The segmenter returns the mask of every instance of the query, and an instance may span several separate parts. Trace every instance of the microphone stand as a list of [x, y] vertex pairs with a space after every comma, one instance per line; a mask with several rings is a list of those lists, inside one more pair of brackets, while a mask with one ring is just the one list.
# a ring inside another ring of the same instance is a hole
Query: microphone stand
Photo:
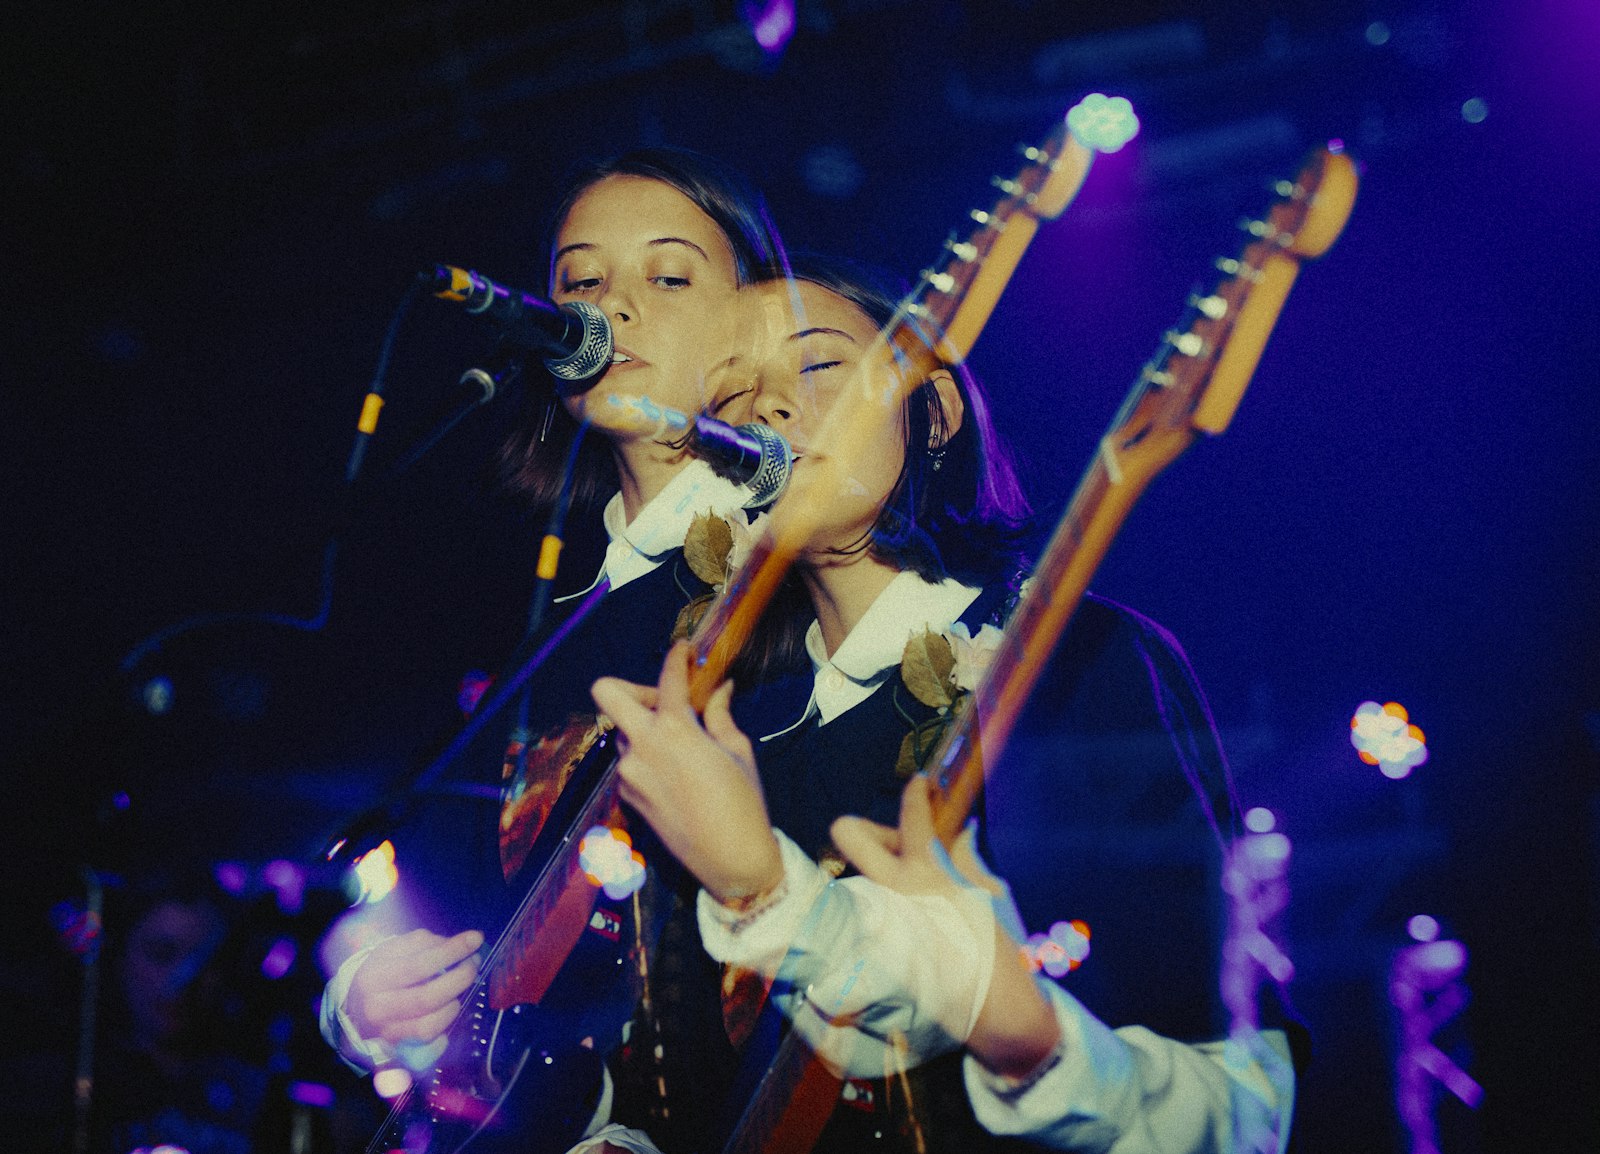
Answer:
[[98, 1015], [101, 939], [103, 923], [104, 888], [100, 876], [93, 867], [85, 864], [83, 868], [86, 901], [85, 920], [86, 943], [83, 964], [83, 984], [80, 1000], [79, 1031], [73, 1094], [74, 1110], [72, 1154], [87, 1154], [89, 1147], [91, 1111], [93, 1096], [96, 1032]]
[[516, 726], [525, 727], [528, 704], [528, 684], [532, 676], [565, 637], [584, 620], [610, 588], [602, 581], [551, 636], [539, 636], [551, 598], [566, 516], [569, 511], [576, 460], [589, 423], [585, 420], [579, 425], [565, 465], [562, 488], [554, 507], [542, 542], [535, 586], [522, 639], [467, 722], [439, 753], [403, 775], [380, 799], [337, 828], [335, 833], [322, 840], [321, 857], [332, 862], [348, 845], [359, 844], [383, 827], [404, 821], [419, 801], [514, 698], [519, 700]]

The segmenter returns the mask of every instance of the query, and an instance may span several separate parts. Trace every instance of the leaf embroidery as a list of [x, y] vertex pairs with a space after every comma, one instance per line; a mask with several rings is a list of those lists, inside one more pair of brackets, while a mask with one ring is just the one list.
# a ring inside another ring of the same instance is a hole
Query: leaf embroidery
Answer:
[[906, 733], [901, 745], [895, 767], [896, 774], [903, 780], [908, 779], [921, 770], [926, 760], [938, 744], [953, 718], [952, 714], [943, 712], [918, 724]]
[[954, 702], [958, 691], [952, 676], [955, 664], [954, 652], [947, 637], [925, 629], [922, 634], [909, 638], [904, 651], [901, 664], [901, 677], [907, 688], [918, 700], [935, 709], [945, 709]]
[[728, 522], [712, 514], [695, 515], [686, 534], [684, 546], [685, 560], [694, 574], [707, 585], [718, 587], [726, 580], [729, 557], [733, 547], [733, 532]]
[[677, 616], [670, 639], [676, 641], [690, 638], [696, 631], [713, 601], [713, 594], [705, 593], [691, 600], [682, 607]]

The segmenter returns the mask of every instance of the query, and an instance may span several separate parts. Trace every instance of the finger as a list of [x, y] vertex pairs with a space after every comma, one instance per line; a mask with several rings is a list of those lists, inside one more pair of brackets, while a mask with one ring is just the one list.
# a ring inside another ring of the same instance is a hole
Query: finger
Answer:
[[618, 689], [640, 704], [650, 709], [656, 709], [658, 693], [657, 687], [653, 685], [635, 683], [614, 677], [607, 677], [600, 679], [612, 684]]
[[950, 855], [953, 864], [964, 880], [986, 890], [995, 897], [1007, 896], [1008, 888], [1005, 882], [990, 870], [976, 850], [976, 821], [969, 821], [951, 848]]
[[693, 714], [689, 696], [689, 665], [691, 650], [688, 641], [678, 641], [672, 646], [665, 659], [659, 684], [658, 712], [674, 714]]
[[927, 855], [934, 839], [933, 818], [928, 779], [922, 773], [912, 776], [902, 794], [899, 827], [902, 856]]
[[900, 857], [901, 841], [900, 831], [856, 816], [844, 816], [835, 820], [830, 829], [833, 844], [859, 872], [870, 879], [893, 888], [902, 873]]
[[[598, 708], [609, 717], [626, 736], [631, 738], [642, 734], [654, 718], [653, 702], [647, 704], [636, 694], [629, 691], [640, 688], [615, 678], [604, 677], [597, 680], [591, 688], [591, 695]], [[655, 695], [655, 690], [651, 689], [651, 696]]]
[[714, 692], [708, 702], [704, 717], [705, 728], [712, 738], [731, 752], [740, 757], [748, 763], [754, 763], [753, 748], [748, 738], [732, 719], [730, 705], [734, 689], [732, 681], [724, 681]]
[[458, 999], [425, 1016], [406, 1021], [393, 1023], [385, 1027], [381, 1038], [392, 1045], [407, 1044], [427, 1045], [433, 1042], [449, 1028], [461, 1011], [461, 1004]]
[[391, 1029], [395, 1023], [410, 1021], [435, 1013], [443, 1007], [456, 1002], [463, 993], [472, 986], [477, 974], [476, 959], [471, 959], [421, 984], [392, 989], [369, 996], [366, 1005], [367, 1017], [386, 1023], [385, 1030]]
[[430, 935], [431, 940], [426, 947], [402, 957], [390, 960], [383, 970], [389, 987], [418, 986], [455, 967], [475, 953], [483, 942], [482, 932], [470, 930], [446, 939]]

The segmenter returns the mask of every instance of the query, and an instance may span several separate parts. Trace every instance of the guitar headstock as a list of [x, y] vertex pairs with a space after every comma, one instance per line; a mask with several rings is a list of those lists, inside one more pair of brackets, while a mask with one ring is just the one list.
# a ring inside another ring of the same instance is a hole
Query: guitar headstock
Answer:
[[1324, 148], [1313, 152], [1294, 180], [1276, 183], [1277, 199], [1265, 215], [1240, 222], [1251, 239], [1238, 257], [1216, 261], [1224, 279], [1208, 294], [1192, 294], [1184, 321], [1163, 336], [1161, 347], [1145, 368], [1104, 442], [1119, 471], [1147, 481], [1185, 449], [1198, 431], [1215, 435], [1225, 430], [1244, 394], [1303, 259], [1319, 258], [1336, 241], [1353, 208], [1358, 182], [1355, 166], [1347, 155]]
[[964, 361], [1041, 222], [1058, 217], [1076, 196], [1091, 166], [1095, 151], [1080, 141], [1063, 119], [1043, 142], [1018, 149], [1025, 163], [1013, 178], [994, 177], [991, 183], [1002, 194], [991, 209], [975, 209], [969, 214], [974, 226], [963, 239], [952, 232], [936, 265], [923, 271], [911, 295], [901, 305], [902, 314], [927, 328], [938, 341], [940, 355], [948, 364]]

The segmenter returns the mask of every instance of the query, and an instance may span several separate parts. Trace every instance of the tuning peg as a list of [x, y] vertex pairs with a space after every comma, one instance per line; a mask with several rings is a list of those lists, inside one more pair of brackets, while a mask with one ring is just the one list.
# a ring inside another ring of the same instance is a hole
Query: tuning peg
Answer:
[[955, 259], [964, 262], [971, 262], [977, 259], [978, 255], [977, 247], [971, 243], [957, 240], [953, 234], [946, 240], [944, 247]]
[[1222, 257], [1217, 259], [1214, 263], [1215, 267], [1225, 275], [1231, 277], [1237, 277], [1254, 283], [1260, 279], [1260, 271], [1252, 266], [1247, 265], [1235, 258]]
[[1035, 194], [1027, 190], [1013, 179], [998, 177], [992, 178], [992, 185], [1008, 196], [1020, 198], [1025, 204], [1033, 204], [1037, 199]]
[[1190, 294], [1187, 304], [1211, 320], [1220, 319], [1228, 313], [1228, 302], [1220, 296], [1215, 294], [1202, 297], [1198, 294]]
[[1164, 334], [1163, 340], [1181, 355], [1192, 357], [1199, 356], [1206, 348], [1205, 340], [1197, 334], [1192, 332], [1179, 333], [1173, 329]]

